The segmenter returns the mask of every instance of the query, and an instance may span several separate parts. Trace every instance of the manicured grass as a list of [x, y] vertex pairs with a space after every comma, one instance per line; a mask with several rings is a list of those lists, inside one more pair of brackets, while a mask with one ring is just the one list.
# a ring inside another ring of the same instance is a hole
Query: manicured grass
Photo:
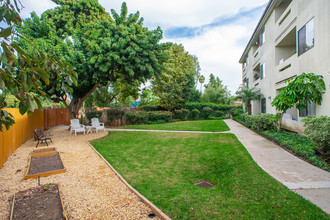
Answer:
[[[233, 134], [160, 133], [140, 132], [111, 132], [106, 138], [91, 143], [114, 167], [131, 185], [173, 219], [273, 219], [277, 218], [284, 219], [329, 219], [328, 215], [319, 208], [292, 192], [267, 174], [258, 166]], [[216, 184], [210, 188], [199, 188], [193, 184], [204, 180]]]
[[160, 124], [138, 125], [134, 125], [122, 127], [122, 128], [133, 129], [157, 130], [166, 130], [187, 131], [207, 131], [212, 132], [229, 131], [229, 128], [224, 121], [220, 120], [199, 120], [195, 121], [189, 121], [177, 122]]

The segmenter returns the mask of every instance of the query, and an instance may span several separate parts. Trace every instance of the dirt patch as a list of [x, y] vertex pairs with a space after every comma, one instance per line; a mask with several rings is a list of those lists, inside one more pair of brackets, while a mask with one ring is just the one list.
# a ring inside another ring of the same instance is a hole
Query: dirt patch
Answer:
[[46, 176], [57, 173], [64, 172], [64, 167], [59, 154], [58, 152], [52, 152], [52, 155], [46, 156], [33, 156], [32, 154], [31, 158], [28, 172], [26, 177], [24, 178], [28, 179], [31, 178], [35, 178], [39, 176]]
[[58, 187], [56, 184], [47, 184], [45, 185], [18, 192], [15, 196], [13, 211], [12, 215], [13, 219], [66, 219], [63, 215], [63, 209]]

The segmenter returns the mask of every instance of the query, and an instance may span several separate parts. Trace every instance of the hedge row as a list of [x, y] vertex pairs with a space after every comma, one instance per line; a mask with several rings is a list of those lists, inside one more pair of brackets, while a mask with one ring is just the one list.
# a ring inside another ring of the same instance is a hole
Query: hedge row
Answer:
[[149, 112], [141, 111], [137, 111], [135, 112], [128, 113], [126, 114], [127, 118], [127, 121], [131, 124], [146, 124], [150, 122], [156, 122], [160, 123], [164, 122], [168, 122], [172, 121], [173, 114], [171, 112], [165, 111], [153, 111]]
[[241, 114], [240, 116], [241, 120], [246, 126], [251, 128], [257, 131], [276, 131], [277, 129], [277, 127], [270, 121], [276, 116], [272, 114], [248, 115], [249, 114]]
[[[179, 105], [173, 109], [174, 118], [181, 119], [189, 118], [198, 119], [196, 118], [204, 119], [208, 118], [210, 116], [219, 117], [230, 116], [228, 115], [235, 116], [240, 114], [244, 112], [243, 111], [242, 106], [234, 106], [202, 102], [191, 102], [183, 105]], [[143, 106], [139, 106], [140, 109], [146, 111], [165, 111], [167, 110], [158, 105], [145, 105]], [[182, 110], [186, 111], [185, 112], [183, 116], [181, 113], [177, 113], [177, 111], [181, 111]], [[182, 115], [178, 117], [177, 116], [177, 115]], [[189, 110], [189, 115], [188, 113]]]

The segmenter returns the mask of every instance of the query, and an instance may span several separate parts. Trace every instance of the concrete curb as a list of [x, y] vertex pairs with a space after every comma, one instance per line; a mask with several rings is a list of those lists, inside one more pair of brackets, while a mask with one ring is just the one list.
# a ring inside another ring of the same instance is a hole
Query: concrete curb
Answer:
[[[119, 178], [131, 191], [135, 194], [147, 205], [148, 205], [157, 216], [165, 220], [170, 220], [170, 218], [158, 208], [151, 202], [141, 194], [128, 183], [114, 168], [89, 142], [93, 140], [89, 140], [88, 143], [89, 145], [100, 158], [107, 164], [110, 168]], [[101, 138], [93, 139], [96, 140], [101, 139], [105, 137], [103, 137]]]

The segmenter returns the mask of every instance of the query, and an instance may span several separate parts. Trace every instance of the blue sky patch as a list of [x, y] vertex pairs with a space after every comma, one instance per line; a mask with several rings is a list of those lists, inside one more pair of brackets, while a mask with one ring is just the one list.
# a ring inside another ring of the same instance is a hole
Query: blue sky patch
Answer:
[[215, 27], [226, 26], [232, 24], [238, 23], [241, 19], [250, 17], [254, 19], [259, 17], [260, 18], [263, 11], [267, 4], [265, 4], [260, 6], [247, 10], [242, 9], [241, 11], [236, 14], [229, 16], [222, 16], [217, 18], [212, 22], [208, 24], [203, 25], [196, 27], [180, 27], [170, 28], [164, 31], [164, 34], [166, 38], [192, 38], [201, 34], [205, 31]]

